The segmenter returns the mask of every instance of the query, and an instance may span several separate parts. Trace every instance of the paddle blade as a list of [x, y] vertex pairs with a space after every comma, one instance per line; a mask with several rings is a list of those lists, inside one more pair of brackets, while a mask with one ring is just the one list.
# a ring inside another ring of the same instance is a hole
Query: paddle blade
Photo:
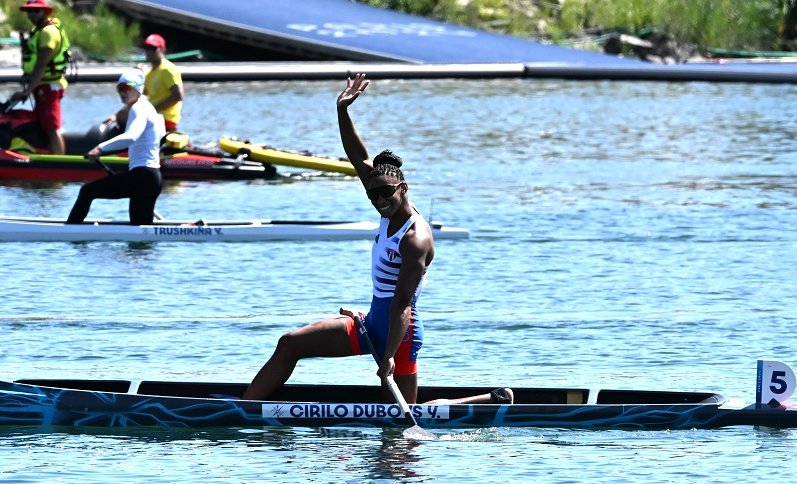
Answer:
[[406, 429], [401, 433], [404, 438], [415, 440], [437, 440], [436, 436], [430, 432], [417, 425], [411, 427]]

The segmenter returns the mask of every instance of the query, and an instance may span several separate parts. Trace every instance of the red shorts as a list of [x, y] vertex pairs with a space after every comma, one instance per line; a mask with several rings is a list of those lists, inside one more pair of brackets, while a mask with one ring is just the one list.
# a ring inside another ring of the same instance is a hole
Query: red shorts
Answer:
[[[412, 375], [417, 373], [418, 369], [417, 364], [417, 353], [420, 346], [419, 340], [416, 336], [417, 332], [415, 324], [411, 321], [410, 325], [394, 357], [395, 365], [394, 375], [399, 376]], [[370, 350], [367, 344], [362, 338], [354, 321], [352, 318], [346, 318], [347, 328], [347, 333], [351, 346], [353, 355], [357, 355], [370, 354]], [[380, 354], [384, 354], [384, 344], [374, 332], [375, 328], [369, 328], [369, 324], [366, 325], [372, 343]], [[368, 323], [368, 317], [366, 317], [363, 323]]]
[[171, 121], [165, 120], [165, 128], [167, 132], [176, 131], [177, 129], [177, 123]]
[[37, 121], [44, 130], [50, 131], [60, 129], [62, 124], [61, 115], [61, 100], [64, 96], [65, 90], [59, 87], [53, 89], [50, 84], [43, 84], [38, 86], [32, 90], [35, 102], [33, 111]]

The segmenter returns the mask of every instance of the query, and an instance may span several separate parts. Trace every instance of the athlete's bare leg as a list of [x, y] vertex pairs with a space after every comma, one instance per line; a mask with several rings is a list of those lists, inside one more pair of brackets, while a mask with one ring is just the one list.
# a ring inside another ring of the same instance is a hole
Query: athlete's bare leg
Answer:
[[347, 332], [347, 318], [325, 319], [285, 334], [281, 337], [273, 354], [257, 374], [243, 395], [242, 399], [253, 400], [263, 400], [268, 398], [288, 380], [299, 360], [304, 358], [321, 357], [335, 357], [350, 356], [352, 351]]
[[437, 399], [424, 403], [427, 404], [443, 405], [458, 404], [478, 404], [501, 403], [514, 403], [514, 392], [509, 388], [499, 388], [490, 393], [483, 394], [455, 399]]

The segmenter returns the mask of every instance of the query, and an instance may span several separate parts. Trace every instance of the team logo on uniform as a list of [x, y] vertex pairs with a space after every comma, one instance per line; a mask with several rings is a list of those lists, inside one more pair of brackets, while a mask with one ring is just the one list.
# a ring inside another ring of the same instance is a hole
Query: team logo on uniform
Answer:
[[393, 261], [396, 257], [400, 257], [400, 255], [396, 250], [392, 249], [387, 249], [387, 256], [390, 261]]

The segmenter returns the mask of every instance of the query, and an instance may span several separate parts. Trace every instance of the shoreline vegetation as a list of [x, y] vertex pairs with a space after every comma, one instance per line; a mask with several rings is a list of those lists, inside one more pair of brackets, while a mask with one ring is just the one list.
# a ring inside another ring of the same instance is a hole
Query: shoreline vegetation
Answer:
[[[90, 8], [72, 9], [66, 2], [52, 1], [50, 3], [54, 9], [53, 16], [58, 18], [65, 27], [71, 43], [73, 55], [77, 61], [98, 60], [113, 60], [132, 53], [139, 43], [140, 29], [138, 24], [110, 11], [102, 2], [98, 2]], [[18, 33], [23, 32], [26, 36], [32, 27], [25, 14], [18, 8], [23, 4], [23, 0], [0, 0], [2, 8], [0, 14], [6, 17], [0, 24], [0, 37], [18, 38]]]
[[541, 42], [665, 63], [678, 63], [697, 58], [726, 57], [792, 57], [797, 49], [797, 0], [358, 0], [362, 3], [396, 10], [478, 29], [533, 39]]
[[[361, 3], [408, 13], [454, 24], [580, 49], [638, 58], [659, 63], [678, 63], [715, 57], [797, 57], [797, 0], [407, 0], [356, 0]], [[78, 9], [70, 7], [74, 2], [52, 0], [55, 14], [67, 28], [76, 58], [81, 61], [122, 60], [136, 52], [140, 39], [141, 26], [107, 8], [101, 0]], [[22, 0], [0, 0], [0, 21], [0, 37], [9, 38], [31, 29], [26, 17], [19, 9]]]

